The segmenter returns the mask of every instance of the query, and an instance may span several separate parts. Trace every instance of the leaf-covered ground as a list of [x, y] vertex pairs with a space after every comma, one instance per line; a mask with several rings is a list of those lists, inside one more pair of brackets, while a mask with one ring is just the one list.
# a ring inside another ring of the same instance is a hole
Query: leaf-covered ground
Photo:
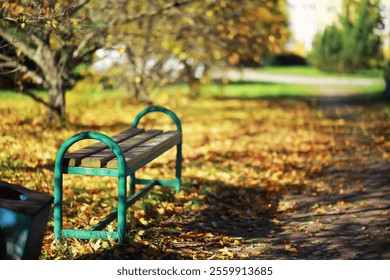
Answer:
[[[228, 99], [224, 100], [202, 99], [192, 101], [186, 98], [161, 94], [155, 103], [170, 108], [181, 118], [184, 130], [183, 190], [176, 195], [170, 188], [157, 188], [128, 210], [128, 243], [120, 245], [112, 241], [93, 240], [87, 241], [72, 239], [57, 241], [53, 240], [53, 221], [51, 215], [42, 248], [41, 259], [356, 259], [390, 259], [390, 106], [381, 100], [365, 103], [348, 99], [291, 100], [287, 99], [246, 100]], [[53, 163], [59, 146], [70, 136], [83, 130], [95, 130], [111, 135], [127, 127], [142, 107], [129, 104], [118, 93], [70, 94], [68, 98], [69, 124], [65, 127], [48, 127], [43, 124], [44, 108], [25, 98], [4, 98], [0, 104], [0, 179], [53, 195]], [[96, 223], [115, 207], [116, 179], [65, 175], [64, 194], [65, 227], [87, 228]], [[174, 153], [170, 152], [138, 172], [139, 177], [172, 177], [174, 173]], [[168, 120], [158, 114], [144, 120], [144, 127], [173, 127]]]

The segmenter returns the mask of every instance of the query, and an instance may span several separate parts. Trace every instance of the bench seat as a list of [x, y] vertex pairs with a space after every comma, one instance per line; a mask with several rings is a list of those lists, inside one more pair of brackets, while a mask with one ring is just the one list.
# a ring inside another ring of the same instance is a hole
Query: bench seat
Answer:
[[[125, 157], [126, 165], [128, 169], [147, 158], [153, 159], [160, 155], [160, 149], [169, 149], [180, 143], [181, 139], [181, 131], [172, 131], [164, 132], [160, 130], [154, 130], [144, 131], [143, 129], [131, 128], [111, 137], [119, 146], [122, 152]], [[100, 142], [65, 155], [64, 160], [64, 167], [81, 167], [117, 169], [118, 167], [118, 161], [112, 149], [103, 143]]]

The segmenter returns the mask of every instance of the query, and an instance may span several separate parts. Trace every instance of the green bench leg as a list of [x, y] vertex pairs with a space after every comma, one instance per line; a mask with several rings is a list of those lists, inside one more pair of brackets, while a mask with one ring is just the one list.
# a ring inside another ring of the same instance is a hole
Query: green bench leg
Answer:
[[181, 186], [181, 181], [182, 163], [182, 144], [178, 144], [180, 145], [177, 145], [176, 163], [176, 184], [174, 185], [176, 193], [180, 192]]
[[118, 212], [117, 216], [118, 222], [117, 228], [118, 240], [119, 243], [124, 243], [126, 238], [126, 218], [127, 208], [126, 204], [127, 198], [127, 186], [126, 182], [127, 180], [126, 176], [119, 176], [118, 179]]
[[136, 179], [135, 174], [136, 173], [132, 174], [128, 177], [130, 177], [129, 185], [130, 189], [130, 195], [134, 195], [135, 191]]
[[[68, 230], [63, 229], [63, 213], [62, 209], [63, 189], [63, 174], [67, 173], [67, 169], [64, 169], [64, 156], [67, 150], [76, 142], [86, 139], [92, 139], [100, 141], [104, 143], [112, 149], [118, 160], [118, 170], [117, 174], [118, 180], [118, 208], [117, 217], [118, 221], [117, 232], [114, 234], [121, 243], [125, 241], [126, 233], [126, 209], [127, 189], [126, 162], [124, 156], [118, 144], [109, 137], [101, 133], [95, 132], [82, 132], [71, 137], [63, 143], [58, 152], [56, 158], [54, 170], [54, 235], [56, 240], [64, 237], [64, 231], [72, 232]], [[87, 238], [99, 238], [105, 236], [107, 234], [97, 231], [80, 231], [80, 237]], [[102, 176], [100, 170], [97, 170], [95, 175]], [[76, 236], [76, 233], [71, 236]], [[73, 232], [77, 232], [75, 229]]]
[[182, 144], [178, 144], [177, 147], [176, 161], [175, 168], [175, 179], [171, 180], [167, 180], [145, 179], [140, 179], [136, 178], [135, 173], [130, 175], [130, 184], [129, 182], [130, 188], [130, 193], [132, 196], [135, 192], [135, 185], [138, 184], [146, 185], [156, 181], [158, 182], [158, 185], [163, 186], [174, 187], [176, 193], [180, 192], [181, 188], [181, 183], [182, 161]]
[[[180, 192], [181, 188], [181, 184], [182, 162], [182, 145], [181, 143], [177, 145], [175, 179], [173, 180], [158, 180], [159, 184], [163, 186], [173, 186], [176, 193]], [[151, 106], [140, 112], [135, 118], [132, 124], [133, 127], [137, 127], [141, 119], [146, 115], [152, 112], [159, 112], [163, 113], [167, 115], [172, 119], [175, 124], [178, 131], [182, 132], [182, 128], [180, 120], [175, 113], [170, 110], [163, 107], [157, 106]], [[140, 184], [147, 184], [151, 182], [151, 180], [135, 179], [135, 175], [133, 182]], [[132, 186], [131, 184], [130, 190]]]

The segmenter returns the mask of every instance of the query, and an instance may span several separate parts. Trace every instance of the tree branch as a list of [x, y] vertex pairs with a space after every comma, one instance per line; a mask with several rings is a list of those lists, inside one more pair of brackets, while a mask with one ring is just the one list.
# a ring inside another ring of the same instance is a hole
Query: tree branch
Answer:
[[20, 49], [22, 52], [32, 60], [38, 64], [36, 60], [38, 59], [35, 56], [35, 50], [29, 47], [28, 44], [25, 43], [21, 41], [17, 41], [15, 35], [12, 35], [10, 34], [2, 28], [0, 26], [0, 37], [1, 37], [7, 41], [9, 43]]
[[44, 84], [44, 78], [43, 78], [34, 71], [29, 70], [27, 66], [24, 65], [19, 63], [15, 60], [11, 58], [4, 55], [0, 54], [0, 59], [4, 61], [4, 63], [0, 64], [0, 67], [14, 68], [13, 72], [9, 71], [1, 73], [0, 71], [0, 75], [8, 73], [16, 72], [20, 72], [23, 73], [29, 78], [37, 84]]
[[70, 14], [72, 14], [72, 15], [82, 8], [87, 4], [91, 1], [90, 0], [86, 0], [82, 2], [81, 2], [70, 10]]
[[84, 38], [79, 44], [77, 48], [73, 51], [72, 56], [72, 58], [75, 58], [79, 56], [81, 51], [86, 47], [90, 40], [94, 38], [97, 35], [96, 32], [92, 32], [88, 34], [84, 37]]
[[194, 2], [196, 2], [196, 0], [187, 0], [183, 1], [180, 2], [176, 1], [175, 1], [164, 6], [158, 9], [153, 11], [149, 11], [140, 13], [137, 15], [126, 19], [123, 23], [130, 23], [147, 17], [151, 17], [156, 16], [161, 14], [165, 11], [172, 9], [177, 8], [188, 5]]

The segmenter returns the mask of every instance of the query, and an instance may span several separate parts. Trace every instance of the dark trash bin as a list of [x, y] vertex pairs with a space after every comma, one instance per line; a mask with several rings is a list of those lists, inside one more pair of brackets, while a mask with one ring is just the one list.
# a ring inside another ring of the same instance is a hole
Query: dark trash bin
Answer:
[[53, 200], [52, 196], [25, 188], [24, 186], [10, 184], [0, 180], [0, 259], [39, 259], [44, 234], [47, 224]]

